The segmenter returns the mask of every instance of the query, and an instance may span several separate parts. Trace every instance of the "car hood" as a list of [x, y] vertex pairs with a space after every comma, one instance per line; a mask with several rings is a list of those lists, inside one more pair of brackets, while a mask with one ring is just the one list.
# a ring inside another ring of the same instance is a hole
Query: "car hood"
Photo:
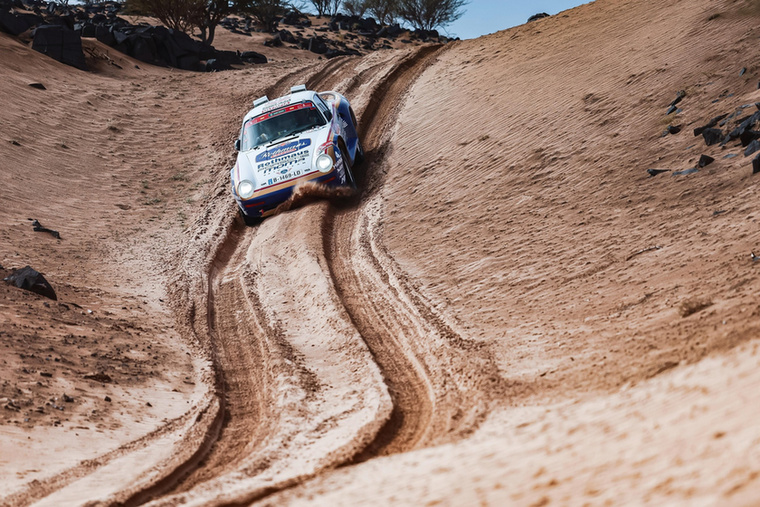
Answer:
[[245, 152], [239, 152], [235, 169], [237, 182], [247, 179], [254, 183], [257, 190], [307, 174], [313, 170], [313, 160], [316, 148], [320, 145], [321, 138], [326, 136], [325, 132], [329, 132], [329, 129], [320, 129], [304, 133], [296, 137], [286, 138], [270, 145], [264, 145]]

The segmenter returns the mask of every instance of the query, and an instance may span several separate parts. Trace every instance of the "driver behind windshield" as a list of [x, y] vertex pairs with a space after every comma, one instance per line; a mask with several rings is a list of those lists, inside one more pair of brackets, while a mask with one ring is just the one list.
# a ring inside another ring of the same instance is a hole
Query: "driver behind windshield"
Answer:
[[243, 149], [249, 149], [274, 140], [318, 126], [326, 125], [326, 121], [311, 102], [295, 105], [282, 109], [258, 117], [250, 121], [244, 130], [243, 143]]

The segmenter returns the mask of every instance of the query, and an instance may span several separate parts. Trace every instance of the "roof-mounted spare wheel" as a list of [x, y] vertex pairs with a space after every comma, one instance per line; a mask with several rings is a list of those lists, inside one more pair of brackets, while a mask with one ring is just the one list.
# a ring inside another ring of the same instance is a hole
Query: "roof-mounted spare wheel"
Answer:
[[291, 94], [299, 92], [302, 92], [307, 90], [305, 84], [301, 84], [299, 85], [293, 86], [290, 91], [291, 91]]
[[253, 105], [253, 107], [256, 107], [269, 101], [269, 100], [267, 96], [263, 96], [259, 98], [254, 100]]

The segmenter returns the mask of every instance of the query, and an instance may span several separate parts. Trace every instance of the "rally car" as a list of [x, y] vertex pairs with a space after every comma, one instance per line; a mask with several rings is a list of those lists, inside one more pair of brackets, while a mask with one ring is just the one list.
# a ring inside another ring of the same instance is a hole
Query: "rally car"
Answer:
[[295, 187], [306, 182], [320, 183], [329, 186], [356, 186], [351, 168], [364, 157], [357, 131], [356, 118], [348, 100], [336, 91], [318, 92], [307, 90], [305, 84], [292, 87], [289, 95], [272, 100], [265, 96], [254, 100], [252, 109], [245, 115], [239, 137], [235, 142], [235, 148], [238, 152], [236, 164], [231, 171], [231, 189], [245, 223], [250, 224], [273, 213], [276, 207], [291, 196]]

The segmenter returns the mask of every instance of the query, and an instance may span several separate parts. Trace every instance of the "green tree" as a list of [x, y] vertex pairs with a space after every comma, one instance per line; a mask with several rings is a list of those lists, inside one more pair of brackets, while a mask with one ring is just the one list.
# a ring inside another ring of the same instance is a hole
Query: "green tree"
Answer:
[[466, 0], [398, 0], [398, 16], [410, 23], [415, 29], [432, 30], [438, 27], [443, 27], [457, 20], [465, 12], [461, 9], [469, 2]]

